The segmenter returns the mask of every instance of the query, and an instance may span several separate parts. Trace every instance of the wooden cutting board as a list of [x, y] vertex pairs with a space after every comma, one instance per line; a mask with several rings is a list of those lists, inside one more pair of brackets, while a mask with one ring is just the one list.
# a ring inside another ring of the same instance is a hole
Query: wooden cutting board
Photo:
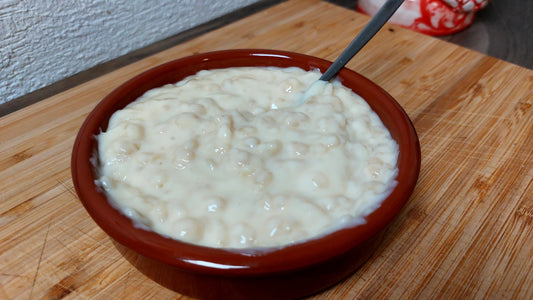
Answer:
[[[523, 68], [426, 36], [388, 24], [347, 66], [374, 81], [397, 99], [412, 119], [420, 138], [423, 159], [419, 182], [405, 209], [386, 231], [384, 240], [373, 257], [348, 279], [312, 298], [390, 298], [446, 298], [533, 299], [533, 71]], [[68, 298], [87, 299], [154, 299], [186, 298], [158, 285], [133, 268], [114, 246], [112, 240], [98, 228], [82, 207], [73, 189], [69, 166], [71, 149], [76, 133], [84, 119], [98, 101], [121, 83], [142, 71], [164, 62], [199, 52], [233, 48], [267, 48], [294, 51], [334, 60], [368, 20], [366, 16], [322, 1], [291, 0], [112, 72], [8, 115], [0, 119], [0, 299]]]

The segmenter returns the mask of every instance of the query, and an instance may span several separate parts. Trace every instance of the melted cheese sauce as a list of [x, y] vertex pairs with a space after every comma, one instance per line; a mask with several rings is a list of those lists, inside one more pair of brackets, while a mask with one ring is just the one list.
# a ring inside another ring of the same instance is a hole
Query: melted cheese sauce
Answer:
[[213, 247], [238, 248], [277, 247], [310, 239], [344, 227], [364, 223], [364, 217], [376, 209], [395, 186], [398, 147], [378, 117], [364, 100], [338, 82], [327, 83], [319, 90], [312, 93], [304, 104], [297, 105], [306, 89], [321, 76], [319, 72], [309, 72], [296, 68], [266, 68], [236, 68], [202, 71], [177, 83], [150, 90], [137, 100], [113, 115], [107, 130], [98, 136], [99, 176], [98, 182], [108, 195], [112, 204], [140, 225], [165, 236], [192, 243]]

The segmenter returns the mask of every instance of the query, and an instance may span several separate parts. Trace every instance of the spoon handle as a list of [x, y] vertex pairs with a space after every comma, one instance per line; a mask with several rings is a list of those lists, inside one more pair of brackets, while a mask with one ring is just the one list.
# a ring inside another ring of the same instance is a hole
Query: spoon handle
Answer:
[[381, 28], [385, 24], [404, 1], [405, 0], [388, 0], [380, 9], [363, 29], [354, 39], [350, 44], [319, 79], [323, 81], [329, 81], [341, 70], [348, 61], [352, 59], [359, 50], [366, 45], [366, 44]]

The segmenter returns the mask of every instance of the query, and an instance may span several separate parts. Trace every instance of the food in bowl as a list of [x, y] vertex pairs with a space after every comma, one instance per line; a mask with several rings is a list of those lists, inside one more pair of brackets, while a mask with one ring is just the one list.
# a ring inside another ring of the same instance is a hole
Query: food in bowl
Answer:
[[139, 226], [171, 238], [204, 246], [223, 248], [251, 248], [280, 247], [316, 238], [340, 229], [365, 223], [365, 217], [374, 211], [396, 186], [398, 146], [378, 116], [363, 99], [338, 81], [326, 84], [299, 106], [302, 95], [320, 76], [319, 70], [308, 71], [295, 67], [233, 67], [201, 71], [178, 82], [149, 90], [136, 100], [112, 115], [106, 130], [98, 135], [98, 184], [105, 190], [111, 203]]
[[388, 242], [382, 239], [394, 239], [394, 229], [384, 230], [400, 212], [412, 193], [419, 175], [421, 158], [418, 138], [409, 117], [398, 103], [385, 91], [376, 84], [359, 74], [346, 68], [342, 69], [337, 77], [342, 84], [363, 97], [380, 118], [398, 145], [397, 183], [390, 193], [374, 211], [365, 217], [365, 223], [357, 226], [347, 227], [319, 237], [265, 251], [247, 248], [234, 249], [202, 246], [167, 237], [141, 227], [110, 204], [109, 197], [96, 183], [99, 177], [95, 169], [94, 160], [98, 142], [95, 137], [108, 128], [109, 119], [117, 111], [122, 109], [151, 89], [178, 82], [203, 70], [208, 70], [237, 67], [298, 67], [308, 71], [317, 70], [324, 72], [332, 63], [312, 56], [286, 51], [259, 49], [236, 49], [197, 54], [181, 58], [152, 68], [124, 82], [99, 102], [85, 120], [79, 131], [73, 146], [71, 166], [73, 184], [81, 202], [95, 223], [115, 241], [114, 246], [132, 265], [148, 277], [162, 285], [183, 294], [198, 298], [219, 299], [294, 299], [315, 293], [333, 285], [350, 275], [373, 255], [379, 256], [381, 251], [386, 251]]

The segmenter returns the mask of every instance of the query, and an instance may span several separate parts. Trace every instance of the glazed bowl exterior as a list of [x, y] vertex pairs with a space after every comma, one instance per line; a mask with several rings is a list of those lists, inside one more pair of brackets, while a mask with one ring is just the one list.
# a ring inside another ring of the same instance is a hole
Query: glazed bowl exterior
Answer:
[[380, 241], [380, 234], [400, 211], [412, 193], [418, 177], [420, 166], [420, 148], [416, 133], [406, 113], [390, 95], [374, 83], [355, 72], [345, 68], [338, 75], [338, 80], [365, 99], [381, 119], [399, 145], [397, 186], [377, 210], [367, 216], [365, 224], [340, 230], [319, 238], [269, 251], [233, 250], [205, 247], [170, 239], [135, 226], [132, 221], [110, 205], [106, 196], [94, 183], [97, 178], [93, 161], [97, 146], [96, 135], [105, 130], [112, 114], [138, 98], [148, 90], [167, 84], [177, 82], [201, 70], [248, 66], [300, 67], [306, 70], [326, 70], [331, 62], [314, 57], [285, 51], [249, 49], [210, 52], [178, 59], [153, 68], [125, 82], [102, 100], [88, 116], [80, 129], [73, 148], [71, 164], [73, 182], [80, 200], [91, 217], [114, 241], [119, 252], [143, 273], [164, 286], [186, 295], [202, 298], [256, 299], [263, 298], [275, 299], [300, 297], [320, 291], [338, 282], [352, 273], [368, 259]]

